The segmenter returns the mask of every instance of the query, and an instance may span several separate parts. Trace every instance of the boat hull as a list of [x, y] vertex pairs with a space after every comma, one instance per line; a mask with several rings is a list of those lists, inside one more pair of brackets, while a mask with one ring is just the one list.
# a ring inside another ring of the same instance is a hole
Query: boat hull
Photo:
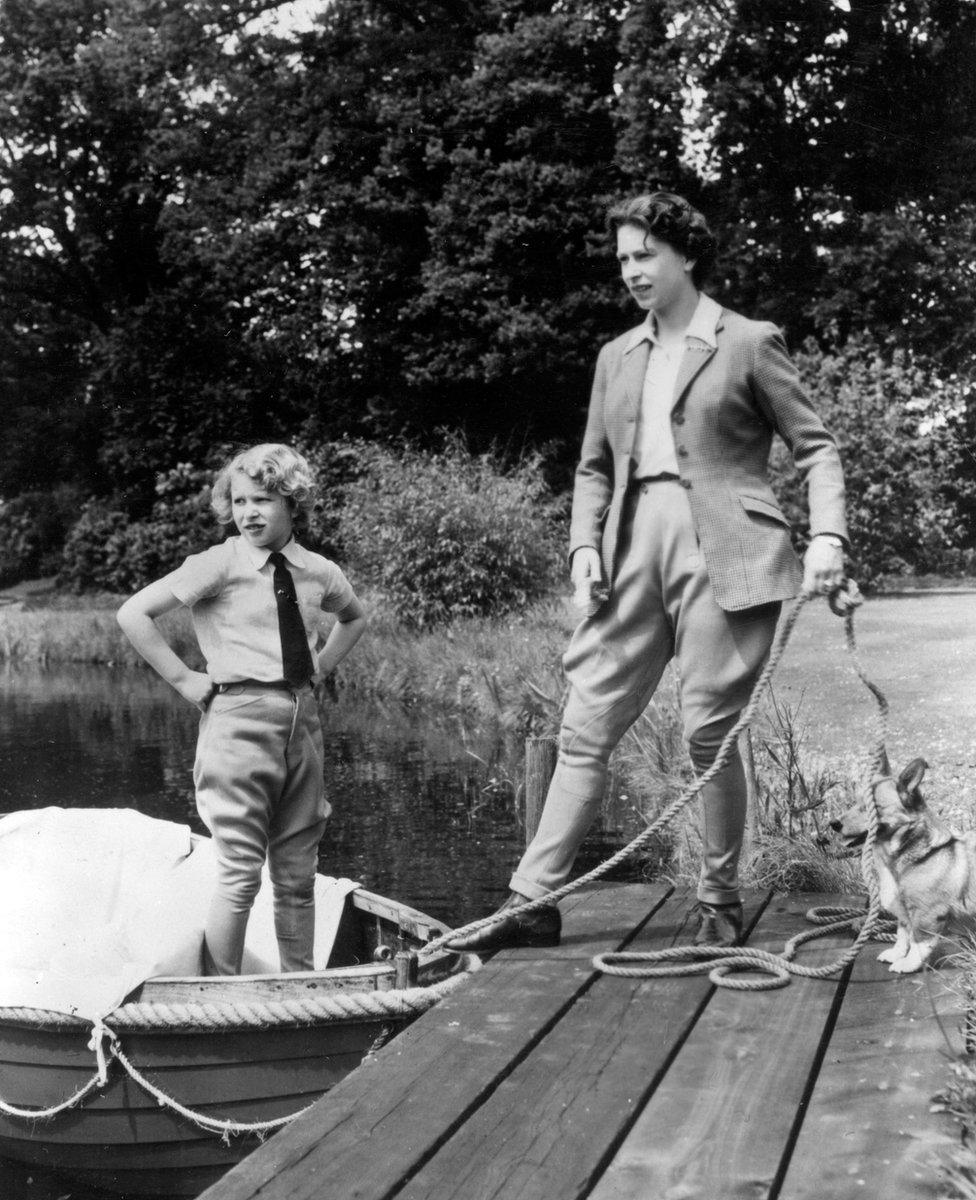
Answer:
[[[371, 1048], [399, 1031], [413, 1016], [370, 1013], [241, 1028], [180, 1027], [114, 1027], [126, 1059], [155, 1086], [180, 1105], [213, 1120], [247, 1124], [291, 1116], [321, 1097], [360, 1063]], [[78, 1106], [45, 1121], [27, 1121], [0, 1112], [0, 1156], [124, 1197], [195, 1197], [259, 1144], [257, 1134], [235, 1134], [226, 1140], [158, 1102], [116, 1062], [111, 1062], [108, 1082]], [[193, 978], [149, 981], [132, 1000], [139, 1006], [207, 1006], [229, 1012], [313, 996], [363, 997], [395, 988], [397, 980], [391, 956], [398, 942], [418, 948], [445, 928], [416, 911], [361, 891], [353, 896], [339, 943], [351, 964], [309, 974], [241, 977], [231, 980]], [[96, 1068], [89, 1026], [63, 1018], [19, 1020], [7, 1010], [0, 1013], [0, 1096], [9, 1104], [26, 1109], [44, 1109], [59, 1104], [91, 1080]], [[437, 955], [421, 972], [420, 986], [446, 976], [458, 967], [457, 955]]]
[[[155, 1084], [183, 1105], [212, 1118], [245, 1123], [265, 1121], [293, 1114], [319, 1097], [356, 1067], [387, 1025], [366, 1021], [308, 1027], [219, 1032], [135, 1034], [121, 1038], [126, 1055]], [[258, 1144], [255, 1136], [234, 1136], [228, 1144], [161, 1105], [116, 1066], [107, 1086], [77, 1109], [34, 1127], [0, 1114], [0, 1154], [89, 1184], [133, 1196], [194, 1196]], [[94, 1070], [86, 1032], [21, 1029], [7, 1025], [0, 1029], [0, 1074], [4, 1097], [19, 1106], [43, 1108], [57, 1103], [88, 1082]]]

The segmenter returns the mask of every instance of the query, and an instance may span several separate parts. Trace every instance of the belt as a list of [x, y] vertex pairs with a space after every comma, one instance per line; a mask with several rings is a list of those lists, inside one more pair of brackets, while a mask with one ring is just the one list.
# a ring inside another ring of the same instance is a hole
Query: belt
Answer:
[[630, 488], [633, 492], [643, 491], [646, 486], [661, 482], [679, 482], [680, 478], [677, 474], [665, 472], [655, 475], [631, 479]]
[[283, 680], [277, 681], [263, 681], [251, 679], [241, 680], [216, 684], [217, 693], [225, 693], [237, 688], [251, 688], [281, 690], [292, 692], [301, 691], [310, 681], [296, 687]]

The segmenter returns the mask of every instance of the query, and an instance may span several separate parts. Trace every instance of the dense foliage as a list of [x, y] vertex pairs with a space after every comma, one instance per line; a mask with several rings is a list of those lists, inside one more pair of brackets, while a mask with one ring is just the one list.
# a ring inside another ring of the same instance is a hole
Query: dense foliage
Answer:
[[159, 477], [156, 487], [157, 498], [149, 514], [133, 521], [121, 508], [92, 498], [68, 533], [58, 571], [61, 581], [77, 591], [131, 592], [176, 568], [188, 554], [197, 552], [223, 537], [209, 504], [212, 474], [183, 464]]
[[[597, 344], [631, 322], [601, 224], [608, 199], [657, 185], [688, 193], [716, 224], [723, 248], [711, 290], [723, 302], [783, 324], [794, 347], [813, 337], [823, 365], [854, 354], [870, 335], [879, 370], [920, 374], [955, 405], [941, 424], [884, 419], [876, 436], [920, 442], [874, 456], [934, 455], [953, 477], [924, 473], [934, 491], [925, 504], [957, 506], [924, 545], [971, 545], [973, 459], [945, 442], [965, 445], [976, 425], [976, 255], [976, 71], [976, 6], [966, 0], [724, 0], [705, 6], [674, 0], [324, 0], [309, 29], [273, 23], [268, 0], [7, 0], [0, 8], [0, 392], [9, 430], [0, 447], [0, 498], [70, 486], [97, 500], [78, 536], [120, 512], [129, 526], [152, 515], [157, 476], [184, 462], [207, 463], [214, 445], [272, 438], [334, 443], [342, 435], [434, 445], [443, 428], [462, 433], [476, 452], [495, 446], [513, 463], [528, 449], [541, 451], [550, 483], [568, 484]], [[821, 400], [841, 418], [835, 392], [815, 384]], [[933, 562], [906, 545], [908, 566]]]
[[373, 450], [364, 473], [345, 488], [339, 530], [353, 577], [379, 591], [397, 616], [407, 624], [422, 628], [458, 616], [480, 616], [522, 608], [549, 591], [556, 577], [559, 543], [554, 523], [560, 508], [545, 484], [537, 457], [525, 459], [506, 471], [488, 454], [473, 456], [456, 440], [440, 451], [420, 451], [409, 447]]
[[[962, 518], [965, 506], [974, 503], [972, 483], [961, 494], [959, 481], [972, 478], [971, 451], [961, 439], [951, 416], [963, 403], [958, 384], [948, 385], [900, 352], [889, 358], [872, 338], [851, 339], [841, 351], [825, 353], [812, 343], [797, 358], [807, 390], [837, 438], [844, 465], [851, 539], [850, 572], [864, 586], [882, 576], [967, 569], [972, 556], [961, 549], [968, 541]], [[774, 484], [795, 527], [802, 531], [806, 522], [806, 499], [783, 446], [773, 461]]]

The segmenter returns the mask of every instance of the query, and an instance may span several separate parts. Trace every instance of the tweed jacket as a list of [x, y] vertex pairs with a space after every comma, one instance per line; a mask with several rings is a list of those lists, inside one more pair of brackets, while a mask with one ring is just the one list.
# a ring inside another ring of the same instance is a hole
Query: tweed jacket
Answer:
[[[671, 422], [681, 485], [686, 489], [699, 545], [717, 604], [729, 612], [795, 596], [802, 577], [785, 518], [769, 485], [767, 467], [774, 432], [782, 436], [806, 482], [811, 534], [828, 533], [847, 538], [843, 473], [837, 447], [804, 392], [780, 331], [770, 323], [751, 320], [724, 308], [716, 324], [715, 348], [690, 338], [686, 344], [673, 396]], [[570, 535], [570, 553], [585, 545], [600, 550], [606, 580], [613, 586], [624, 500], [633, 475], [637, 419], [649, 351], [646, 339], [632, 345], [633, 329], [605, 345], [598, 356], [581, 456], [576, 473]]]

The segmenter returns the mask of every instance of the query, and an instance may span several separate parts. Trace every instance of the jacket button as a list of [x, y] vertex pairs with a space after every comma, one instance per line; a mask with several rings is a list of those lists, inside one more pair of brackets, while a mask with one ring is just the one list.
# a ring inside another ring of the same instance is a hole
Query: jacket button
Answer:
[[673, 423], [677, 425], [681, 425], [685, 423], [685, 418], [682, 414], [678, 413], [673, 415], [672, 419]]
[[689, 453], [685, 447], [681, 446], [676, 448], [676, 452], [679, 457], [688, 457]]
[[680, 482], [681, 486], [690, 491], [692, 487], [691, 481], [686, 479], [682, 479], [678, 482]]

